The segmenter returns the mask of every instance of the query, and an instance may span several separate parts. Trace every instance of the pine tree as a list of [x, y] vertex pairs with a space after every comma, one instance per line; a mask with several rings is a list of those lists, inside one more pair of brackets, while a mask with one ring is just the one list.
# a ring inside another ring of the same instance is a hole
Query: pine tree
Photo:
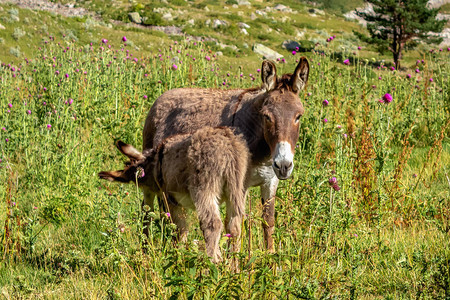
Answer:
[[373, 5], [374, 12], [364, 12], [356, 10], [356, 14], [367, 21], [367, 28], [371, 37], [368, 37], [360, 33], [354, 32], [363, 40], [373, 44], [377, 44], [380, 51], [383, 52], [387, 49], [392, 52], [395, 65], [397, 69], [400, 68], [399, 61], [402, 57], [402, 51], [416, 46], [418, 39], [428, 43], [440, 43], [443, 39], [429, 33], [432, 32], [436, 33], [441, 32], [447, 20], [438, 21], [436, 18], [439, 9], [433, 9], [427, 8], [427, 0], [368, 0], [367, 2]]

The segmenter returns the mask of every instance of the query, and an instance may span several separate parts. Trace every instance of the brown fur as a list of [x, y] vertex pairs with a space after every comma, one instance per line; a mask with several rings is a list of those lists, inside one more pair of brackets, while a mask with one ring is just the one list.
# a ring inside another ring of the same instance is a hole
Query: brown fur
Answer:
[[[227, 209], [227, 232], [231, 234], [234, 241], [233, 251], [238, 251], [241, 228], [241, 224], [245, 209], [245, 180], [247, 171], [249, 156], [245, 141], [241, 137], [234, 135], [231, 129], [224, 127], [218, 128], [204, 127], [193, 134], [175, 135], [168, 138], [154, 149], [148, 150], [142, 155], [132, 146], [119, 142], [118, 146], [120, 151], [131, 159], [130, 165], [122, 171], [100, 172], [99, 177], [112, 181], [127, 182], [138, 180], [139, 186], [149, 189], [160, 196], [168, 198], [168, 208], [174, 222], [178, 227], [181, 238], [185, 237], [187, 232], [186, 217], [184, 213], [184, 208], [195, 208], [205, 240], [207, 253], [215, 263], [221, 260], [219, 245], [220, 234], [223, 226], [220, 218], [219, 203], [226, 202]], [[142, 170], [146, 173], [142, 178]], [[139, 160], [134, 159], [141, 156]]]
[[[259, 88], [226, 90], [220, 89], [204, 89], [184, 88], [167, 91], [156, 100], [149, 112], [145, 124], [143, 134], [143, 149], [149, 149], [158, 144], [169, 136], [181, 133], [192, 133], [206, 126], [230, 126], [238, 133], [242, 134], [251, 154], [250, 166], [251, 174], [259, 174], [256, 170], [262, 166], [270, 166], [277, 142], [286, 141], [290, 143], [293, 152], [299, 133], [299, 117], [305, 112], [297, 93], [308, 83], [309, 65], [306, 58], [302, 57], [293, 74], [286, 74], [277, 78], [275, 63], [263, 61], [261, 72], [262, 86]], [[277, 182], [270, 182], [265, 179], [255, 179], [250, 178], [249, 182], [254, 186], [260, 186], [262, 191], [267, 191], [267, 196], [263, 196], [264, 212], [264, 231], [267, 248], [273, 252], [273, 241], [271, 235], [273, 231], [274, 209], [274, 201], [266, 202], [275, 196]], [[151, 192], [144, 189], [144, 199], [143, 203], [152, 206], [154, 196]], [[275, 189], [271, 188], [275, 183]]]

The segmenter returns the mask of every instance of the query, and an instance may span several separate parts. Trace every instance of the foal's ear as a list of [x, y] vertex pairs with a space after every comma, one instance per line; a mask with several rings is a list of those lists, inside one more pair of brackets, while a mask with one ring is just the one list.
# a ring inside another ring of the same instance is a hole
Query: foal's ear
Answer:
[[270, 61], [266, 60], [264, 60], [262, 64], [261, 73], [261, 78], [264, 86], [267, 92], [268, 92], [274, 89], [276, 85], [277, 79], [276, 71], [276, 67], [274, 63]]
[[114, 181], [126, 183], [132, 180], [128, 178], [127, 178], [125, 170], [121, 170], [117, 171], [103, 171], [98, 173], [99, 177], [102, 179], [108, 180], [112, 182]]
[[145, 158], [141, 152], [140, 152], [131, 145], [125, 143], [119, 140], [119, 141], [116, 142], [116, 145], [120, 152], [125, 155], [133, 161], [137, 161]]
[[308, 61], [305, 57], [301, 57], [301, 58], [296, 68], [292, 77], [291, 78], [291, 85], [293, 92], [297, 93], [304, 88], [308, 80], [309, 72], [309, 65]]

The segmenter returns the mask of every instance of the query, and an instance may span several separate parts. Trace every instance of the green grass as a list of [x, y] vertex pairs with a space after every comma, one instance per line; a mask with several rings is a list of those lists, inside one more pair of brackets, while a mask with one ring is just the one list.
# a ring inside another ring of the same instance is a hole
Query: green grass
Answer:
[[[175, 248], [170, 240], [175, 231], [166, 218], [156, 215], [150, 226], [152, 236], [148, 255], [141, 252], [140, 192], [134, 185], [121, 185], [100, 181], [96, 175], [99, 171], [120, 168], [125, 160], [113, 146], [118, 138], [139, 147], [144, 119], [154, 100], [166, 90], [178, 87], [206, 87], [233, 88], [259, 85], [259, 64], [250, 57], [214, 57], [207, 45], [183, 40], [160, 46], [150, 56], [143, 55], [106, 32], [103, 36], [111, 39], [106, 45], [98, 41], [83, 47], [58, 35], [54, 40], [44, 37], [28, 62], [0, 65], [0, 200], [0, 291], [5, 298], [177, 298], [228, 298], [233, 296], [256, 299], [307, 298], [448, 298], [450, 272], [449, 213], [450, 186], [448, 180], [450, 162], [448, 73], [447, 52], [427, 54], [418, 74], [412, 69], [400, 72], [374, 67], [357, 53], [336, 51], [336, 45], [321, 46], [307, 55], [312, 69], [308, 86], [300, 95], [305, 107], [293, 176], [280, 184], [276, 206], [275, 254], [265, 253], [261, 222], [261, 207], [258, 190], [252, 189], [249, 194], [252, 210], [244, 222], [243, 240], [239, 259], [242, 273], [231, 274], [227, 260], [215, 267], [204, 254], [201, 232], [194, 221], [187, 244]], [[290, 55], [285, 63], [277, 62], [278, 73], [293, 72], [298, 56]], [[392, 93], [393, 103], [381, 104], [378, 100], [386, 93]], [[335, 192], [327, 182], [334, 175], [341, 189]], [[134, 40], [142, 33], [127, 31]], [[351, 58], [351, 66], [342, 64], [344, 58]], [[253, 231], [249, 250], [248, 227]], [[221, 240], [222, 249], [226, 248], [226, 237]], [[328, 98], [329, 106], [321, 105]]]

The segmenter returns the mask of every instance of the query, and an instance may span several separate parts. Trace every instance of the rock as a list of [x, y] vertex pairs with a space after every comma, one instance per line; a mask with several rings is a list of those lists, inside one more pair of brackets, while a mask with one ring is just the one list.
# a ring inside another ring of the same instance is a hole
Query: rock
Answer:
[[238, 2], [237, 4], [241, 6], [244, 5], [251, 6], [251, 3], [249, 1], [245, 0], [239, 0], [236, 2]]
[[251, 13], [250, 18], [252, 21], [257, 19], [257, 17], [255, 13]]
[[247, 24], [242, 22], [239, 22], [238, 25], [238, 27], [248, 29], [251, 27]]
[[285, 40], [282, 44], [282, 48], [287, 49], [285, 50], [291, 51], [296, 50], [300, 48], [300, 44], [298, 42], [291, 40]]
[[171, 13], [169, 12], [167, 13], [166, 13], [162, 16], [162, 20], [163, 19], [170, 22], [171, 21], [173, 21], [173, 17]]
[[275, 60], [284, 56], [271, 49], [261, 44], [257, 43], [256, 42], [253, 46], [253, 51], [258, 54], [262, 55], [264, 58], [272, 60]]
[[204, 9], [206, 12], [209, 12], [210, 10], [206, 5]]
[[245, 28], [241, 28], [241, 31], [244, 35], [248, 35], [248, 33], [246, 29]]
[[0, 26], [0, 30], [2, 30], [6, 29], [1, 23]]
[[243, 15], [244, 17], [244, 12], [243, 11], [239, 11], [238, 10], [237, 15], [242, 17]]
[[229, 24], [225, 21], [217, 19], [215, 19], [212, 24], [212, 27], [215, 29], [221, 27], [229, 26], [227, 25]]
[[193, 19], [191, 19], [186, 22], [188, 25], [194, 26], [195, 24], [195, 20]]
[[274, 9], [282, 12], [291, 13], [292, 11], [292, 9], [286, 6], [281, 4], [277, 4], [274, 8]]
[[237, 8], [240, 7], [236, 4], [233, 4], [232, 7], [233, 8]]
[[265, 17], [267, 17], [267, 12], [262, 10], [257, 10], [254, 12], [258, 15]]
[[11, 21], [15, 22], [19, 22], [20, 20], [20, 18], [19, 17], [15, 15], [11, 15], [10, 18]]
[[304, 37], [305, 33], [306, 32], [302, 32], [296, 31], [296, 38], [298, 39], [302, 39]]
[[214, 55], [219, 56], [223, 56], [223, 52], [219, 51], [218, 51], [214, 53], [216, 54]]
[[205, 25], [208, 26], [211, 24], [211, 20], [209, 19], [208, 19], [205, 21]]
[[140, 24], [142, 23], [142, 19], [138, 12], [132, 12], [128, 14], [128, 16], [131, 22], [135, 23]]
[[244, 43], [243, 46], [245, 48], [249, 48], [249, 45], [246, 43]]

